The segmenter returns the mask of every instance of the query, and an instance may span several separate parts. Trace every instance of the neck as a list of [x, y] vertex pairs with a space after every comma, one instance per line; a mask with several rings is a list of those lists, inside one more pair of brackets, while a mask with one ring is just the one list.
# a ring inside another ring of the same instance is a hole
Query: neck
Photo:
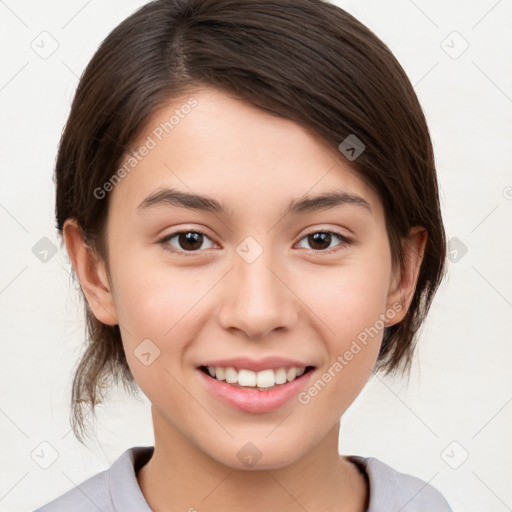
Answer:
[[151, 460], [136, 473], [139, 485], [150, 507], [157, 512], [168, 512], [175, 510], [208, 512], [222, 510], [226, 512], [254, 512], [267, 509], [294, 511], [311, 511], [364, 512], [367, 506], [368, 494], [366, 481], [353, 464], [338, 454], [339, 421], [315, 447], [301, 458], [285, 466], [274, 469], [250, 470], [235, 469], [220, 463], [199, 449], [178, 431], [167, 424], [162, 429], [160, 421], [155, 421], [156, 409], [152, 408], [155, 431], [155, 448]]

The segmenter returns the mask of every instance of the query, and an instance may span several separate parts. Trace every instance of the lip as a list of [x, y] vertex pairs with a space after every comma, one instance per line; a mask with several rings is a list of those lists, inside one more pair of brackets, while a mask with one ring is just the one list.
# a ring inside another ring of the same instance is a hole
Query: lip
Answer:
[[287, 368], [296, 367], [300, 368], [310, 366], [315, 366], [310, 363], [304, 363], [299, 361], [277, 356], [271, 356], [256, 360], [245, 357], [241, 357], [203, 362], [198, 367], [202, 366], [223, 367], [223, 368], [232, 367], [236, 369], [248, 369], [256, 372], [268, 369], [277, 369], [282, 367]]
[[[220, 381], [207, 374], [202, 369], [197, 369], [199, 377], [206, 386], [207, 390], [223, 402], [228, 405], [243, 411], [253, 413], [259, 413], [270, 412], [281, 407], [298, 395], [299, 392], [308, 384], [315, 369], [314, 368], [294, 380], [270, 390], [245, 389], [236, 387], [229, 384], [224, 381]], [[218, 363], [217, 366], [223, 366]]]

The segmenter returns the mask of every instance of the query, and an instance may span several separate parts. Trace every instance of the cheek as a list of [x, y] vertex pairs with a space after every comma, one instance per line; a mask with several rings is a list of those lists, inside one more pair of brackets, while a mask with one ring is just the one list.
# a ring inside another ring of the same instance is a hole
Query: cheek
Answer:
[[386, 313], [391, 263], [390, 255], [380, 246], [380, 258], [375, 258], [373, 254], [379, 254], [375, 248], [367, 252], [366, 257], [360, 256], [351, 260], [347, 259], [344, 265], [333, 267], [321, 274], [307, 278], [301, 284], [303, 296], [308, 298], [306, 302], [315, 315], [317, 328], [322, 330], [328, 353], [328, 363], [322, 370], [322, 382], [329, 382], [330, 393], [336, 394], [332, 398], [342, 409], [350, 404], [364, 386], [377, 359], [381, 344], [384, 326], [383, 317]]
[[177, 377], [182, 367], [188, 344], [196, 337], [200, 324], [197, 318], [198, 302], [204, 293], [197, 283], [177, 273], [155, 268], [147, 268], [142, 272], [129, 272], [129, 267], [125, 266], [126, 273], [119, 272], [118, 278], [121, 285], [117, 287], [116, 306], [120, 323], [123, 327], [122, 332], [122, 340], [128, 363], [136, 382], [153, 403], [157, 403], [163, 382], [169, 382], [165, 387], [169, 393], [169, 399], [177, 400], [180, 395], [174, 395], [176, 388], [173, 376]]
[[387, 294], [387, 275], [381, 271], [373, 271], [365, 266], [352, 265], [339, 270], [327, 280], [316, 280], [316, 286], [308, 288], [313, 311], [321, 321], [316, 321], [317, 329], [322, 331], [328, 358], [309, 387], [298, 397], [299, 403], [306, 405], [312, 416], [326, 418], [326, 424], [340, 417], [354, 401], [366, 384], [377, 359], [382, 340], [384, 324], [381, 318], [385, 313]]
[[385, 311], [389, 289], [389, 271], [385, 262], [376, 262], [372, 264], [367, 260], [359, 259], [342, 265], [330, 267], [315, 275], [304, 274], [301, 278], [302, 297], [308, 298], [304, 301], [311, 309], [325, 324], [325, 326], [339, 343], [355, 336], [361, 331], [374, 325], [379, 318]]
[[122, 327], [123, 342], [128, 359], [135, 359], [134, 351], [146, 339], [151, 340], [161, 352], [162, 356], [171, 355], [165, 363], [175, 367], [181, 365], [188, 344], [197, 337], [204, 321], [206, 298], [218, 280], [218, 276], [212, 275], [212, 271], [171, 268], [160, 263], [149, 264], [134, 258], [130, 261], [126, 260], [116, 267], [116, 271], [113, 275], [116, 291], [115, 303], [119, 321]]
[[207, 286], [197, 273], [192, 271], [182, 271], [149, 258], [144, 258], [144, 254], [141, 250], [140, 256], [135, 255], [129, 258], [120, 259], [118, 264], [113, 272], [113, 278], [116, 285], [116, 293], [115, 302], [120, 321], [125, 323], [128, 330], [133, 330], [148, 336], [152, 335], [160, 338], [177, 324], [182, 317], [186, 324], [186, 311], [191, 311], [204, 293], [203, 288]]

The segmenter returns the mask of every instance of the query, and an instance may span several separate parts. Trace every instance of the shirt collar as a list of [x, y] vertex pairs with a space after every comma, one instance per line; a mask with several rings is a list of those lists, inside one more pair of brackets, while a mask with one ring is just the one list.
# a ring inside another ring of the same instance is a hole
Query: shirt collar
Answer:
[[114, 463], [111, 467], [109, 472], [110, 486], [110, 493], [115, 512], [124, 512], [127, 510], [133, 510], [139, 512], [152, 512], [142, 492], [138, 483], [136, 473], [151, 457], [154, 451], [154, 446], [137, 446], [126, 450]]
[[[115, 512], [123, 512], [127, 510], [137, 510], [137, 512], [152, 512], [139, 486], [136, 473], [141, 467], [147, 463], [154, 453], [154, 446], [137, 446], [126, 450], [112, 465], [109, 472], [111, 498]], [[371, 469], [372, 464], [377, 463], [373, 458], [366, 458], [359, 456], [348, 456], [347, 459], [354, 463], [362, 473], [367, 476], [369, 488], [369, 504], [367, 512], [384, 512], [397, 510], [398, 502], [381, 503], [377, 504], [375, 497], [379, 495], [379, 490], [383, 487], [394, 488], [397, 482], [393, 481], [394, 475], [390, 472], [385, 479], [376, 479], [374, 473]], [[388, 495], [388, 492], [381, 492], [380, 495]], [[393, 500], [391, 495], [389, 499]]]

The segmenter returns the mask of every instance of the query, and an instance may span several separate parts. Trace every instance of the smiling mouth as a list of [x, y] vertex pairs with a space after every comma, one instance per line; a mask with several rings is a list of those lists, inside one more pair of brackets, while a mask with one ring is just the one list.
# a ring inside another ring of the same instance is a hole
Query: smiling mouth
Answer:
[[223, 381], [232, 386], [243, 389], [253, 389], [263, 391], [278, 388], [295, 380], [314, 369], [314, 366], [284, 368], [270, 369], [257, 372], [245, 369], [238, 370], [232, 367], [223, 368], [221, 367], [213, 367], [201, 366], [198, 368], [211, 378], [218, 381]]

